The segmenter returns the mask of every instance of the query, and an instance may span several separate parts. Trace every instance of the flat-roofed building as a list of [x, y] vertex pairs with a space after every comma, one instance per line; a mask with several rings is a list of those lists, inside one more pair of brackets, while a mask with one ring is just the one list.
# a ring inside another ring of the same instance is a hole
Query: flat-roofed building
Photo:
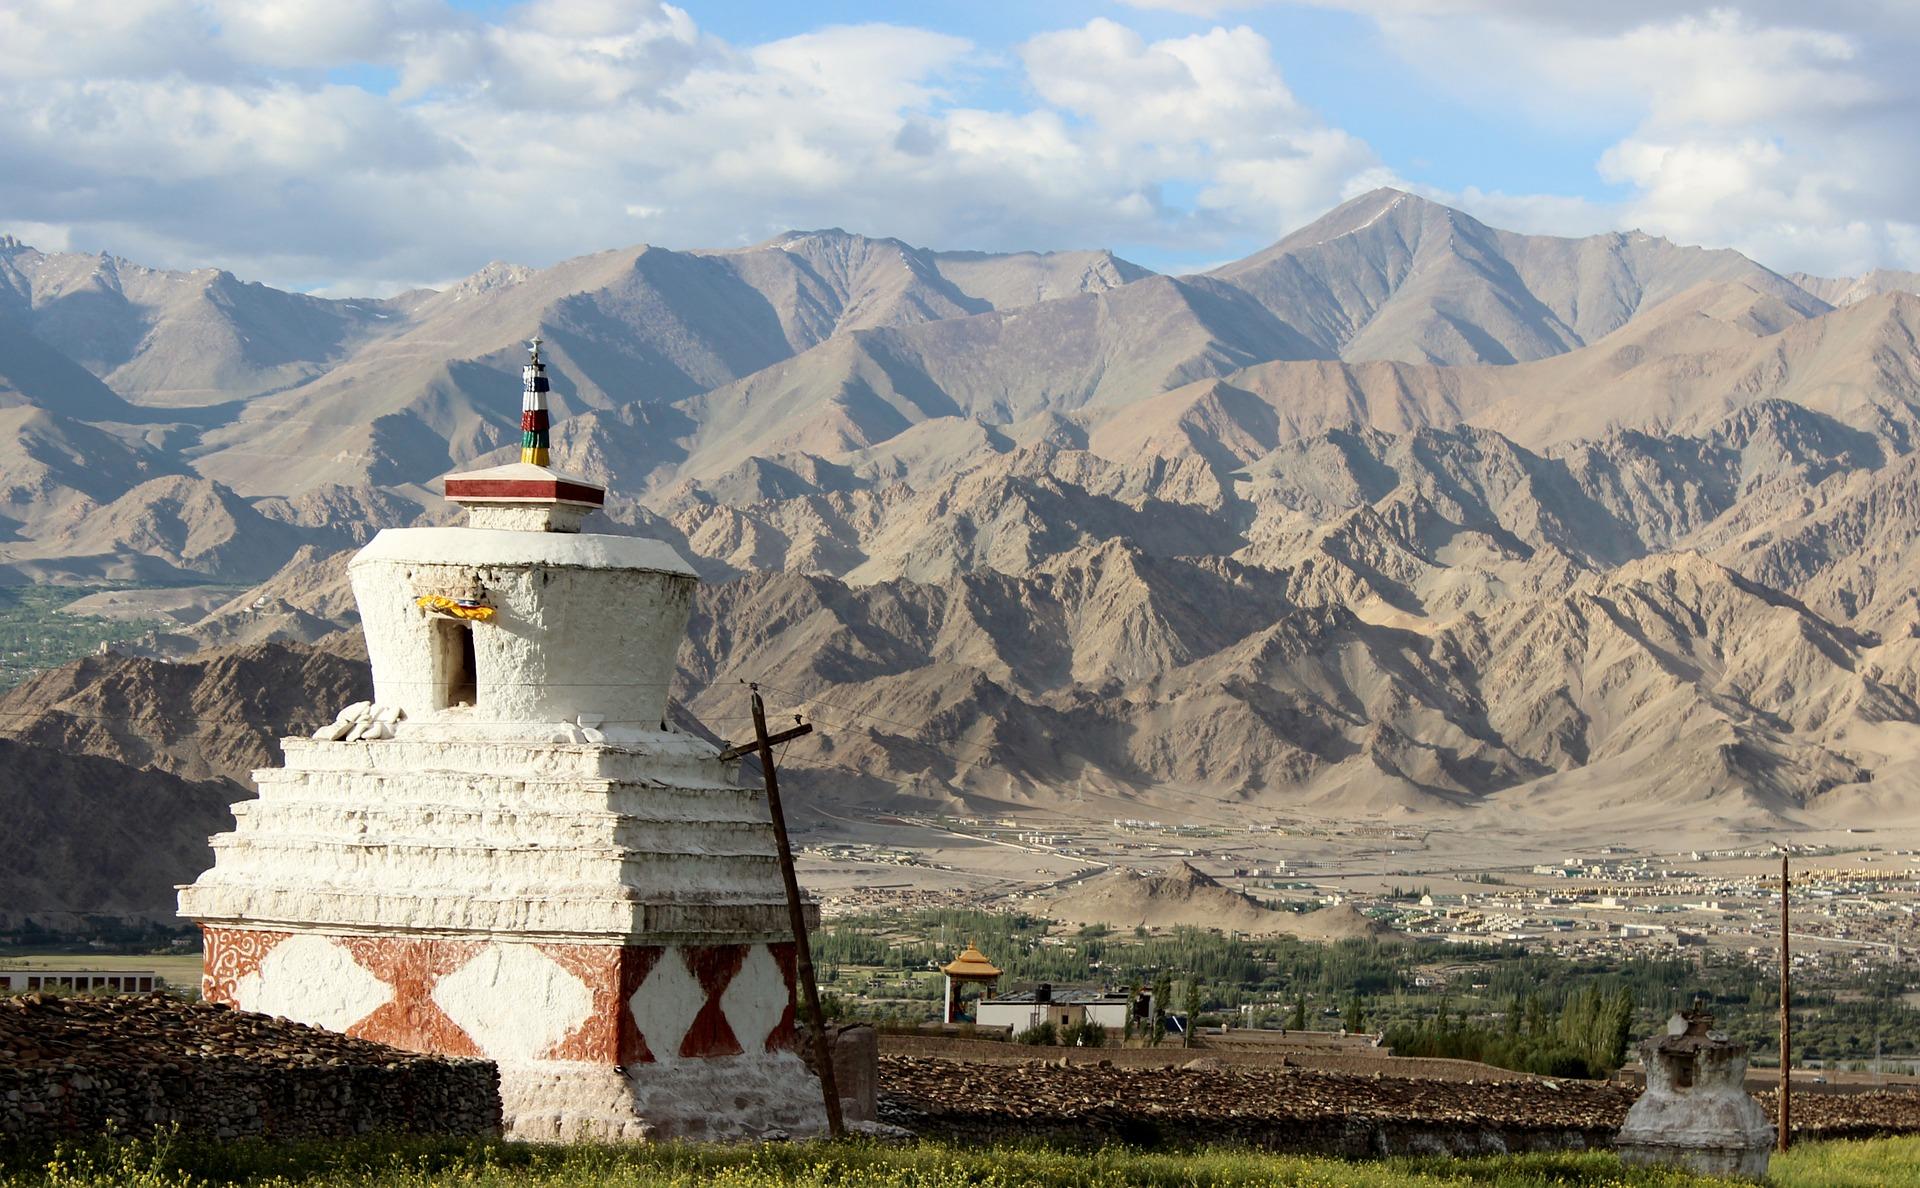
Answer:
[[76, 990], [105, 990], [120, 993], [148, 992], [165, 986], [165, 979], [154, 970], [109, 970], [50, 967], [0, 967], [0, 989], [15, 993], [55, 989]]
[[1130, 1008], [1140, 1027], [1149, 1026], [1152, 1017], [1151, 992], [1143, 991], [1131, 1004], [1126, 991], [1059, 988], [1042, 982], [1030, 990], [983, 998], [976, 1005], [976, 1022], [982, 1026], [1009, 1027], [1015, 1035], [1047, 1022], [1061, 1028], [1091, 1021], [1115, 1032], [1124, 1029]]

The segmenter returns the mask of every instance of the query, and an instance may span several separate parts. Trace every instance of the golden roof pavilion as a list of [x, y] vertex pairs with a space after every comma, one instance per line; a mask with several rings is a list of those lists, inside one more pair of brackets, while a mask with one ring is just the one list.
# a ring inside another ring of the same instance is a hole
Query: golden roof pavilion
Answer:
[[952, 978], [986, 980], [999, 978], [1003, 971], [992, 965], [971, 940], [966, 948], [950, 963], [942, 967], [942, 972]]

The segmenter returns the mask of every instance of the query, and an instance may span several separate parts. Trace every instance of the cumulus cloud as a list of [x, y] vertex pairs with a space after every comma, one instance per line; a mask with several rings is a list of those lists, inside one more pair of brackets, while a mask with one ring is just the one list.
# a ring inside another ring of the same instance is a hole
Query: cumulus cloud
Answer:
[[[453, 278], [496, 256], [537, 262], [643, 239], [680, 246], [745, 244], [788, 228], [836, 224], [938, 245], [1001, 248], [1159, 242], [1209, 252], [1240, 236], [1274, 237], [1381, 173], [1371, 150], [1304, 107], [1284, 84], [1267, 43], [1249, 29], [1220, 29], [1152, 43], [1109, 19], [1044, 34], [1005, 56], [950, 35], [887, 23], [830, 27], [758, 45], [731, 45], [703, 31], [687, 12], [658, 0], [536, 0], [485, 18], [436, 0], [125, 0], [112, 6], [25, 0], [0, 10], [0, 206], [0, 228], [33, 226], [53, 237], [167, 265], [216, 263], [275, 282], [373, 290]], [[969, 103], [981, 79], [1007, 76], [1031, 101], [1010, 106]], [[1165, 201], [1166, 186], [1181, 185], [1189, 201]]]
[[[1593, 165], [1602, 180], [1625, 188], [1625, 198], [1599, 207], [1614, 225], [1637, 226], [1684, 241], [1734, 246], [1777, 268], [1847, 273], [1888, 264], [1919, 268], [1920, 164], [1912, 150], [1913, 128], [1920, 123], [1920, 83], [1910, 65], [1920, 50], [1920, 7], [1902, 0], [1842, 0], [1821, 4], [1767, 0], [1625, 0], [1610, 4], [1519, 0], [1321, 0], [1374, 19], [1388, 45], [1435, 86], [1532, 115], [1549, 126], [1627, 128]], [[1582, 216], [1593, 204], [1570, 206], [1543, 195], [1508, 197], [1506, 207]]]
[[720, 43], [702, 37], [687, 12], [650, 0], [536, 0], [500, 22], [436, 30], [436, 35], [410, 42], [399, 60], [403, 70], [398, 96], [402, 100], [439, 92], [474, 104], [511, 109], [594, 110], [631, 102], [659, 102], [667, 89], [684, 80], [692, 70], [725, 55]]
[[270, 67], [321, 68], [348, 63], [390, 63], [410, 38], [448, 29], [455, 23], [451, 14], [433, 0], [211, 0], [203, 10], [209, 16], [219, 44], [239, 60]]
[[[1400, 63], [1439, 91], [1586, 136], [1600, 130], [1618, 138], [1593, 164], [1597, 177], [1626, 191], [1619, 201], [1595, 202], [1561, 195], [1426, 191], [1517, 229], [1580, 233], [1607, 226], [1638, 226], [1685, 241], [1737, 247], [1778, 268], [1848, 273], [1886, 264], [1920, 268], [1920, 164], [1910, 146], [1920, 118], [1920, 78], [1910, 65], [1920, 53], [1920, 4], [1894, 0], [1608, 0], [1298, 0], [1318, 7], [1345, 10], [1370, 20]], [[1123, 0], [1129, 6], [1210, 18], [1276, 6], [1279, 0]]]
[[107, 76], [130, 78], [206, 72], [217, 64], [205, 38], [209, 24], [206, 14], [188, 11], [176, 0], [127, 0], [111, 5], [92, 5], [83, 0], [26, 0], [0, 7], [0, 42], [7, 50], [0, 58], [0, 81]]
[[[278, 283], [373, 291], [453, 278], [496, 256], [538, 262], [635, 241], [710, 247], [752, 242], [789, 228], [834, 224], [940, 246], [1000, 248], [1120, 245], [1223, 258], [1274, 238], [1371, 185], [1404, 184], [1364, 140], [1299, 100], [1260, 32], [1213, 18], [1264, 6], [1257, 0], [1128, 0], [1197, 17], [1193, 33], [1152, 40], [1115, 18], [1044, 32], [1009, 50], [895, 23], [835, 26], [760, 44], [729, 44], [662, 0], [535, 0], [484, 15], [430, 0], [12, 0], [0, 19], [0, 229], [173, 266], [213, 263]], [[1433, 194], [1515, 229], [1574, 233], [1634, 225], [1684, 241], [1734, 245], [1777, 267], [1833, 272], [1886, 264], [1920, 267], [1920, 159], [1910, 149], [1920, 89], [1908, 64], [1920, 46], [1920, 6], [1881, 0], [1712, 2], [1708, 0], [1314, 0], [1359, 14], [1427, 85], [1613, 141], [1592, 168], [1624, 196], [1616, 200], [1478, 190]]]
[[1331, 203], [1390, 177], [1365, 143], [1325, 123], [1296, 99], [1280, 74], [1267, 41], [1249, 28], [1220, 29], [1150, 43], [1126, 26], [1100, 18], [1082, 28], [1037, 35], [1020, 49], [1033, 87], [1050, 104], [1087, 122], [1081, 146], [1109, 176], [1128, 177], [1141, 201], [1150, 203], [1157, 179], [1175, 177], [1202, 179], [1197, 215], [1212, 227], [1278, 231], [1321, 213]]

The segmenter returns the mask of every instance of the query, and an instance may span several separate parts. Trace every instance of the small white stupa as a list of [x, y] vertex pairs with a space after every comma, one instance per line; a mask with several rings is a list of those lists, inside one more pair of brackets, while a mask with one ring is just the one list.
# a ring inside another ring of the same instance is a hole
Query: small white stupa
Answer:
[[579, 531], [604, 489], [547, 467], [546, 378], [536, 338], [526, 370], [521, 463], [447, 477], [446, 497], [467, 507], [469, 526], [382, 530], [351, 562], [351, 576], [372, 666], [375, 695], [311, 738], [284, 739], [285, 766], [256, 772], [260, 798], [234, 805], [237, 829], [212, 839], [216, 865], [180, 893], [180, 912], [203, 927], [206, 999], [418, 1050], [489, 1058], [500, 1065], [508, 1133], [519, 1138], [734, 1136], [819, 1132], [825, 1123], [818, 1083], [796, 1052], [793, 945], [765, 793], [740, 789], [713, 745], [667, 725], [667, 694], [697, 577], [667, 543]]
[[1712, 1028], [1713, 1015], [1699, 1008], [1671, 1016], [1665, 1034], [1647, 1039], [1640, 1046], [1646, 1080], [1645, 1090], [1629, 1111], [1614, 1143], [1623, 1160], [1635, 1164], [1669, 1164], [1707, 1175], [1764, 1178], [1776, 1133], [1761, 1107], [1746, 1091], [1747, 1046]]

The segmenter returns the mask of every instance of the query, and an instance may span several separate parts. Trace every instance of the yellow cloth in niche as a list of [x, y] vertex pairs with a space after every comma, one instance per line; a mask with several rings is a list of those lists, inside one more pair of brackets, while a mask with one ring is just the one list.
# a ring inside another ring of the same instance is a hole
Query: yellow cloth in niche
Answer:
[[466, 605], [454, 599], [441, 595], [424, 595], [416, 598], [416, 605], [426, 611], [460, 619], [483, 621], [491, 619], [495, 612], [493, 607], [481, 605]]

